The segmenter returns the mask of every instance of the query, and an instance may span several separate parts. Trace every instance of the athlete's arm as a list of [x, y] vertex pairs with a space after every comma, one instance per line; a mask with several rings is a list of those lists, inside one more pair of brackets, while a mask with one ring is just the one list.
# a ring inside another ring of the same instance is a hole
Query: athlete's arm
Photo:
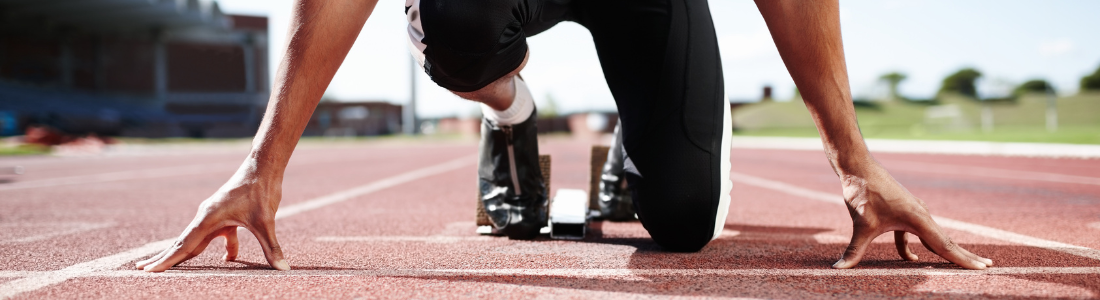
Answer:
[[227, 240], [225, 260], [234, 260], [237, 254], [236, 227], [244, 227], [256, 236], [270, 265], [278, 270], [290, 270], [275, 236], [274, 217], [280, 202], [283, 173], [294, 149], [319, 100], [350, 49], [368, 17], [375, 7], [377, 0], [298, 0], [294, 4], [285, 55], [279, 65], [266, 111], [252, 145], [251, 151], [238, 171], [216, 192], [201, 204], [195, 217], [172, 246], [151, 258], [137, 263], [136, 267], [147, 271], [160, 272], [201, 253], [213, 238], [224, 236]]
[[755, 0], [768, 26], [774, 41], [816, 124], [824, 144], [827, 157], [842, 184], [844, 198], [853, 222], [854, 231], [850, 244], [840, 260], [834, 264], [833, 268], [850, 268], [858, 264], [871, 241], [879, 235], [894, 230], [896, 247], [903, 259], [916, 261], [917, 257], [909, 250], [905, 232], [914, 233], [929, 250], [960, 266], [972, 269], [983, 269], [992, 265], [992, 261], [975, 255], [953, 243], [931, 217], [924, 203], [901, 186], [869, 153], [859, 130], [851, 98], [840, 32], [839, 5], [836, 0], [818, 1], [784, 0]]

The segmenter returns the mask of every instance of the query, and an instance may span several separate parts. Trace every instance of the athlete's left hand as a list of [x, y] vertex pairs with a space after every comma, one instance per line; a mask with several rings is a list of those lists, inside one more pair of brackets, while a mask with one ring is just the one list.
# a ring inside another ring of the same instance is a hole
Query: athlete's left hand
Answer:
[[915, 261], [919, 258], [909, 249], [906, 232], [916, 235], [925, 247], [934, 253], [960, 266], [970, 269], [985, 269], [993, 264], [992, 260], [978, 256], [955, 244], [932, 218], [924, 202], [910, 193], [877, 163], [871, 163], [862, 176], [850, 175], [841, 175], [844, 198], [853, 222], [853, 236], [841, 259], [832, 266], [840, 269], [851, 268], [857, 265], [865, 253], [869, 244], [878, 236], [888, 231], [894, 231], [896, 250], [903, 260]]

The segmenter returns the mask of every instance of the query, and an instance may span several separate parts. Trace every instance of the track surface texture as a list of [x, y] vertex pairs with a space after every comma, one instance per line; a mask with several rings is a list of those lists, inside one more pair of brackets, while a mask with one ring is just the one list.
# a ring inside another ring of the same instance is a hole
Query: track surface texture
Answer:
[[[638, 222], [594, 222], [587, 238], [579, 241], [550, 240], [518, 241], [475, 234], [476, 146], [473, 141], [302, 142], [286, 172], [277, 233], [292, 271], [270, 270], [254, 237], [242, 230], [240, 259], [222, 262], [224, 240], [216, 239], [203, 254], [164, 273], [152, 274], [132, 270], [133, 263], [162, 249], [191, 221], [197, 206], [234, 172], [247, 151], [247, 144], [224, 144], [159, 151], [155, 149], [82, 157], [0, 157], [0, 166], [22, 165], [25, 175], [0, 175], [0, 299], [77, 298], [143, 299], [160, 298], [663, 298], [1100, 298], [1100, 204], [1100, 160], [882, 153], [875, 155], [910, 191], [923, 199], [955, 241], [975, 253], [993, 259], [996, 266], [984, 271], [962, 270], [924, 249], [911, 237], [919, 262], [900, 261], [888, 233], [877, 239], [860, 265], [852, 270], [831, 270], [851, 236], [851, 220], [841, 202], [839, 182], [820, 151], [733, 149], [733, 200], [723, 235], [696, 254], [662, 252]], [[587, 188], [590, 140], [543, 137], [540, 148], [553, 157], [553, 188]]]

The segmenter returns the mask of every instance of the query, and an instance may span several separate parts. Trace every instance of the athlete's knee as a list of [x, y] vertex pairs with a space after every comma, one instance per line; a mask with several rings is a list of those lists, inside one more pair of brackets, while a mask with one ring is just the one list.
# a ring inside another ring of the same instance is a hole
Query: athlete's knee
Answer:
[[524, 59], [520, 65], [511, 72], [499, 78], [479, 89], [473, 91], [463, 92], [464, 91], [449, 90], [454, 94], [464, 99], [480, 102], [486, 104], [494, 109], [501, 110], [507, 109], [515, 97], [517, 92], [515, 79], [526, 64], [529, 56], [529, 53]]
[[659, 244], [664, 250], [679, 252], [695, 252], [703, 248], [713, 237], [716, 214], [717, 199], [708, 191], [696, 189], [686, 186], [663, 186], [629, 173], [626, 178], [630, 184], [639, 218], [655, 242]]

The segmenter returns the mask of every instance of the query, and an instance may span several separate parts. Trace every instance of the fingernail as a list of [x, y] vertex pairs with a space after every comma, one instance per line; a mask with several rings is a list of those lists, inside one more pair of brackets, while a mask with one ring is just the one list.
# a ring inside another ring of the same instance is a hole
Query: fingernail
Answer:
[[285, 271], [289, 271], [290, 267], [288, 263], [284, 260], [279, 260], [274, 263], [273, 266], [275, 269]]
[[841, 259], [832, 265], [833, 268], [841, 268], [845, 262], [845, 260], [843, 259]]

